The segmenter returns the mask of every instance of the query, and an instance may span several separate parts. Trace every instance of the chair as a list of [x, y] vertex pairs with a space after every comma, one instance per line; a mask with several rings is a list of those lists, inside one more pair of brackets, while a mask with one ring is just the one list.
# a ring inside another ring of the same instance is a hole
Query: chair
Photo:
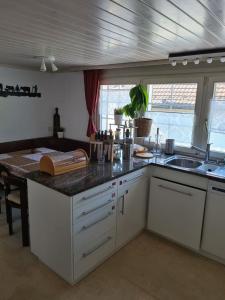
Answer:
[[14, 176], [15, 175], [10, 174], [8, 170], [6, 168], [7, 172], [7, 173], [3, 174], [3, 178], [5, 187], [5, 198], [6, 212], [7, 220], [9, 228], [9, 234], [12, 235], [13, 233], [13, 225], [12, 212], [12, 208], [16, 208], [21, 210], [22, 237], [23, 242], [23, 246], [29, 246], [29, 232], [28, 213], [27, 190], [27, 188], [26, 179]]
[[[5, 196], [5, 186], [3, 177], [6, 176], [10, 175], [9, 174], [8, 170], [7, 169], [4, 165], [0, 164], [0, 191], [4, 193], [4, 198]], [[2, 198], [0, 195], [0, 214], [2, 210], [1, 207], [1, 202]]]

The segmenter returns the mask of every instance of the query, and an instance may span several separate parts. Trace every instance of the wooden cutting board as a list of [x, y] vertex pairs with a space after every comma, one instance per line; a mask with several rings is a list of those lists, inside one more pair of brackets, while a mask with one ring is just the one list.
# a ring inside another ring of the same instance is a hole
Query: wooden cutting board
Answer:
[[149, 152], [143, 152], [139, 153], [136, 153], [136, 157], [146, 159], [152, 158], [153, 156], [153, 154]]

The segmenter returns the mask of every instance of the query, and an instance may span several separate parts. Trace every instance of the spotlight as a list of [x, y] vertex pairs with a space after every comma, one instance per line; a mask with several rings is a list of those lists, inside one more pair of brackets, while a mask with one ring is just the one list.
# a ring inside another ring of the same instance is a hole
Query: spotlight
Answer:
[[200, 59], [199, 58], [195, 58], [194, 60], [194, 64], [197, 65], [200, 63]]
[[212, 57], [208, 57], [206, 61], [207, 61], [207, 63], [211, 64], [213, 60], [213, 58]]
[[52, 71], [54, 72], [58, 71], [58, 69], [56, 65], [52, 62], [50, 62], [51, 64]]
[[170, 62], [172, 63], [171, 64], [173, 67], [176, 66], [177, 62], [174, 60]]
[[53, 72], [59, 71], [58, 70], [58, 69], [54, 62], [55, 62], [55, 57], [54, 56], [50, 56], [49, 59], [51, 65], [52, 71]]
[[225, 62], [225, 57], [224, 56], [220, 58], [220, 62], [223, 63]]
[[47, 68], [46, 69], [45, 58], [43, 57], [41, 62], [40, 71], [42, 72], [46, 72]]
[[186, 66], [188, 62], [187, 59], [184, 59], [182, 62], [183, 65]]

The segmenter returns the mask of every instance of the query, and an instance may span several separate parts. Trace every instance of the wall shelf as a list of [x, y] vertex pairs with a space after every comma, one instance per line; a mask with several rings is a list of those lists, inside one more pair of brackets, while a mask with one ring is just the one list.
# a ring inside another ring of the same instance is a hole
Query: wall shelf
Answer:
[[20, 92], [14, 92], [4, 91], [0, 91], [0, 97], [4, 97], [5, 98], [9, 96], [26, 97], [24, 96], [31, 97], [36, 97], [40, 98], [41, 97], [41, 93], [36, 93]]

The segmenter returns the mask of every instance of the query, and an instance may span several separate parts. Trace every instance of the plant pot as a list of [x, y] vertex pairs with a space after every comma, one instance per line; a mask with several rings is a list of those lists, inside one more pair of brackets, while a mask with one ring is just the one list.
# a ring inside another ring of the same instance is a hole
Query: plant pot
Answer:
[[136, 128], [137, 126], [137, 131], [135, 132], [137, 132], [136, 136], [139, 137], [148, 137], [150, 134], [152, 123], [152, 119], [144, 118], [137, 118], [139, 119], [134, 119], [134, 123]]
[[64, 132], [62, 131], [58, 131], [57, 134], [58, 139], [59, 138], [63, 138], [64, 136]]
[[122, 125], [123, 115], [114, 115], [114, 119], [115, 125]]

